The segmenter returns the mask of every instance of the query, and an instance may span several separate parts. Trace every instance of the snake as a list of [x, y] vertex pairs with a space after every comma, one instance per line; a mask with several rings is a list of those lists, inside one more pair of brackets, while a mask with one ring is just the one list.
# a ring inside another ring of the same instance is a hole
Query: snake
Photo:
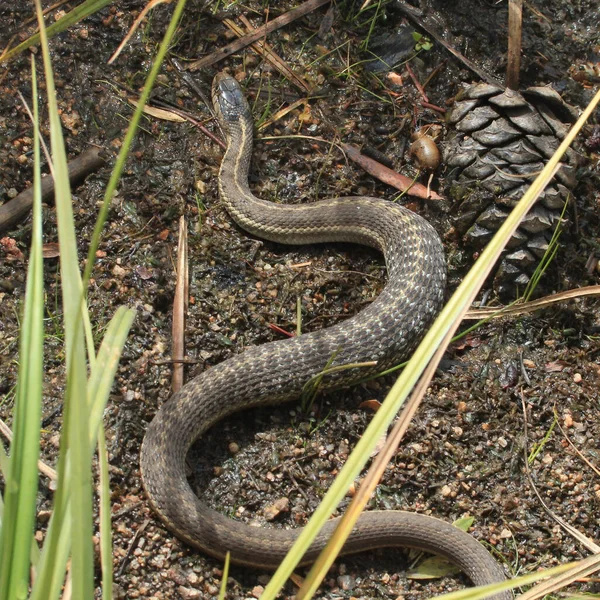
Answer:
[[[328, 369], [320, 383], [320, 389], [342, 388], [399, 363], [411, 353], [441, 308], [445, 292], [446, 268], [443, 246], [435, 229], [422, 217], [395, 202], [367, 196], [340, 197], [299, 204], [279, 204], [256, 197], [250, 189], [248, 179], [253, 148], [253, 117], [239, 81], [227, 73], [218, 73], [211, 86], [214, 107], [227, 141], [217, 182], [221, 200], [234, 222], [251, 234], [280, 244], [305, 245], [327, 242], [351, 242], [375, 248], [384, 254], [388, 281], [375, 300], [355, 316], [328, 328], [251, 347], [194, 377], [161, 406], [148, 427], [140, 450], [140, 474], [151, 506], [169, 530], [186, 543], [213, 557], [223, 559], [229, 550], [232, 563], [270, 570], [280, 565], [302, 528], [254, 527], [213, 510], [193, 492], [187, 480], [185, 460], [190, 446], [224, 417], [250, 407], [278, 404], [300, 398], [307, 381]], [[444, 556], [457, 565], [477, 586], [505, 580], [504, 572], [485, 547], [465, 531], [432, 516], [398, 510], [363, 511], [342, 550], [343, 555], [392, 546], [410, 547]], [[299, 563], [313, 563], [338, 524], [338, 517], [327, 522]], [[371, 368], [330, 368], [367, 362], [377, 362]]]

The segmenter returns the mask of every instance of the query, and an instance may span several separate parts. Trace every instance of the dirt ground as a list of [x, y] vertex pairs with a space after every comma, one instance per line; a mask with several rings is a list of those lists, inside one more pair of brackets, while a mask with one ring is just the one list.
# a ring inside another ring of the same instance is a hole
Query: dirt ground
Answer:
[[[191, 550], [162, 527], [146, 502], [139, 477], [138, 456], [146, 425], [170, 394], [171, 313], [179, 217], [185, 215], [189, 227], [190, 299], [186, 334], [189, 378], [247, 347], [282, 337], [271, 325], [294, 332], [297, 297], [301, 298], [303, 332], [327, 327], [358, 311], [379, 293], [386, 279], [382, 258], [368, 249], [340, 245], [290, 248], [254, 239], [233, 224], [218, 200], [216, 176], [222, 150], [194, 126], [146, 117], [109, 213], [90, 291], [90, 313], [99, 333], [120, 304], [136, 308], [137, 313], [106, 414], [113, 498], [115, 598], [215, 598], [222, 579], [222, 563]], [[598, 299], [582, 299], [531, 315], [489, 323], [452, 347], [403, 443], [370, 504], [371, 508], [415, 510], [450, 521], [469, 515], [475, 518], [471, 533], [489, 547], [511, 576], [586, 556], [587, 551], [557, 524], [542, 505], [527, 478], [524, 456], [544, 442], [530, 466], [532, 479], [548, 508], [592, 539], [600, 539], [600, 324]], [[307, 202], [337, 195], [394, 196], [394, 191], [347, 162], [336, 148], [296, 134], [342, 141], [383, 151], [396, 169], [411, 177], [416, 171], [407, 158], [408, 138], [415, 125], [442, 122], [438, 111], [421, 108], [421, 96], [402, 65], [396, 69], [405, 83], [391, 94], [383, 74], [374, 74], [365, 66], [373, 57], [359, 47], [369, 33], [372, 11], [357, 17], [360, 2], [338, 2], [330, 29], [324, 28], [326, 6], [268, 36], [276, 52], [314, 88], [311, 99], [263, 129], [260, 135], [283, 137], [256, 142], [251, 184], [258, 196], [279, 202]], [[190, 476], [197, 492], [226, 514], [267, 527], [293, 527], [305, 523], [373, 414], [360, 403], [384, 397], [394, 379], [387, 378], [321, 397], [308, 414], [295, 404], [236, 415], [196, 445], [190, 457]], [[71, 158], [94, 144], [116, 153], [132, 110], [126, 96], [138, 93], [173, 9], [167, 4], [154, 9], [113, 66], [106, 63], [146, 2], [136, 0], [119, 1], [52, 40], [51, 47], [68, 153]], [[598, 1], [533, 0], [524, 9], [522, 86], [552, 84], [572, 105], [583, 108], [598, 86], [600, 50]], [[583, 143], [594, 134], [591, 124], [575, 145], [582, 158], [566, 233], [541, 286], [545, 293], [600, 283], [599, 270], [586, 268], [599, 252], [600, 174], [597, 155]], [[318, 598], [423, 598], [464, 585], [456, 576], [426, 581], [406, 578], [417, 558], [400, 550], [339, 559], [318, 593]], [[458, 50], [499, 80], [505, 70], [506, 4], [479, 0], [448, 2], [421, 1], [422, 17]], [[18, 357], [19, 313], [23, 299], [31, 225], [27, 219], [0, 235], [0, 416], [10, 422]], [[0, 203], [29, 186], [32, 178], [31, 127], [18, 94], [31, 99], [28, 52], [0, 69]], [[184, 62], [206, 55], [232, 39], [222, 20], [246, 14], [256, 27], [264, 22], [268, 2], [229, 3], [189, 1], [170, 56]], [[49, 257], [44, 264], [47, 296], [46, 381], [42, 447], [45, 461], [55, 463], [64, 379], [58, 261]], [[266, 122], [281, 108], [307, 96], [247, 49], [192, 76], [207, 96], [214, 72], [227, 67], [247, 84], [256, 122]], [[431, 103], [443, 108], [464, 84], [478, 79], [437, 43], [409, 62], [421, 83], [440, 66], [426, 89]], [[448, 234], [452, 204], [400, 200], [433, 222], [447, 242], [450, 293], [474, 258], [474, 251]], [[105, 167], [73, 192], [81, 257], [85, 255], [110, 169]], [[215, 132], [208, 110], [170, 62], [163, 66], [153, 97], [186, 109]], [[0, 5], [0, 46], [30, 33], [31, 2], [20, 0]], [[228, 598], [258, 598], [270, 575], [234, 566], [228, 579]], [[372, 2], [380, 7], [373, 31], [373, 45], [404, 23], [395, 2]], [[44, 241], [57, 242], [54, 209], [44, 210]], [[293, 6], [289, 2], [271, 3], [269, 20]], [[48, 509], [51, 493], [43, 482], [39, 508]], [[596, 579], [576, 586], [579, 591], [600, 592]], [[433, 180], [434, 189], [445, 191], [444, 169]], [[283, 504], [285, 508], [267, 525], [266, 518]], [[289, 582], [285, 597], [293, 597], [295, 587]]]

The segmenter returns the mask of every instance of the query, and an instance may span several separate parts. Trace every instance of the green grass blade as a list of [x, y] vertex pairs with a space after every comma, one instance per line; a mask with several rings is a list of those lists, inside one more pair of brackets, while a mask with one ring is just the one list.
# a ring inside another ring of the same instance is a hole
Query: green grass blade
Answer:
[[64, 319], [67, 377], [64, 407], [69, 426], [64, 430], [69, 439], [71, 479], [69, 489], [71, 504], [70, 516], [72, 523], [72, 531], [76, 532], [72, 539], [71, 565], [73, 597], [83, 599], [92, 598], [94, 586], [92, 535], [93, 530], [91, 464], [88, 429], [88, 407], [86, 401], [87, 370], [80, 301], [83, 291], [80, 273], [76, 237], [66, 156], [46, 32], [43, 24], [41, 2], [36, 0], [37, 11], [47, 90], [51, 144], [55, 176], [55, 200], [60, 250], [61, 283]]
[[229, 550], [226, 554], [225, 559], [222, 578], [218, 600], [225, 600], [226, 596], [227, 588], [227, 584], [230, 562], [230, 553]]
[[558, 167], [559, 161], [600, 100], [600, 90], [560, 145], [558, 149], [490, 242], [442, 311], [415, 351], [413, 356], [392, 388], [327, 493], [265, 589], [261, 600], [274, 600], [316, 536], [345, 495], [350, 485], [360, 473], [380, 438], [390, 424], [421, 375], [440, 343], [452, 328], [456, 329], [460, 316], [468, 307], [498, 258], [504, 246]]
[[123, 307], [119, 307], [108, 325], [94, 365], [91, 372], [88, 387], [88, 403], [90, 407], [89, 442], [90, 451], [89, 458], [91, 460], [108, 398], [111, 390], [121, 354], [135, 316], [135, 310]]
[[11, 445], [11, 457], [5, 473], [5, 504], [0, 543], [2, 551], [0, 563], [0, 598], [17, 599], [26, 598], [29, 586], [29, 571], [35, 518], [38, 483], [38, 471], [37, 464], [40, 448], [40, 428], [43, 373], [44, 301], [42, 242], [40, 138], [38, 127], [39, 118], [35, 62], [32, 56], [32, 90], [34, 117], [34, 187], [32, 240], [26, 287], [24, 313], [21, 325], [18, 382], [15, 403], [13, 428], [14, 436]]
[[98, 452], [100, 476], [99, 494], [100, 500], [100, 553], [102, 573], [102, 600], [112, 600], [113, 596], [113, 572], [112, 549], [111, 515], [110, 496], [110, 482], [108, 466], [108, 455], [106, 445], [106, 441], [103, 427], [101, 427], [99, 432], [98, 441]]
[[[87, 0], [66, 14], [57, 21], [46, 28], [46, 32], [49, 39], [72, 26], [88, 16], [111, 4], [112, 0]], [[38, 44], [41, 38], [40, 33], [36, 33], [20, 44], [0, 57], [0, 63], [6, 62], [19, 54], [28, 48]]]
[[[49, 525], [40, 567], [40, 576], [33, 589], [31, 600], [46, 600], [46, 598], [58, 598], [63, 582], [66, 565], [70, 547], [71, 521], [68, 517], [70, 510], [70, 498], [66, 491], [71, 488], [70, 456], [66, 446], [62, 448], [58, 468], [60, 485], [55, 495], [54, 509]], [[135, 314], [135, 310], [119, 307], [108, 325], [88, 382], [89, 397], [87, 403], [90, 408], [89, 421], [89, 461], [91, 461], [104, 411], [114, 379], [119, 359]], [[64, 427], [69, 428], [66, 421]]]

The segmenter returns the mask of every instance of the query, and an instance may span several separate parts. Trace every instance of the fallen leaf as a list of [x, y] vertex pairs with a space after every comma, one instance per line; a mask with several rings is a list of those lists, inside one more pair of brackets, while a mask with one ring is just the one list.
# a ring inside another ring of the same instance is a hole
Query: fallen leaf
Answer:
[[440, 578], [449, 575], [453, 575], [459, 573], [460, 569], [445, 559], [436, 556], [425, 559], [414, 569], [408, 570], [406, 575], [408, 579], [412, 579], [419, 580]]
[[146, 280], [147, 280], [153, 277], [155, 273], [154, 269], [150, 269], [144, 266], [139, 266], [137, 267], [136, 268], [136, 272], [141, 279]]
[[454, 521], [453, 524], [457, 528], [467, 532], [472, 525], [474, 521], [474, 517], [464, 517]]
[[52, 242], [43, 244], [42, 248], [42, 252], [43, 258], [57, 258], [60, 254], [59, 248], [59, 244], [55, 242]]
[[[143, 109], [143, 112], [149, 115], [162, 120], [177, 122], [184, 122], [187, 120], [177, 114], [173, 112], [168, 110], [150, 106], [146, 104]], [[128, 101], [133, 105], [137, 107], [138, 106], [138, 102], [131, 99]]]
[[387, 440], [387, 432], [380, 437], [375, 447], [370, 454], [371, 458], [375, 457], [381, 451], [385, 445]]
[[373, 411], [373, 412], [377, 412], [382, 404], [378, 400], [372, 399], [371, 400], [363, 401], [359, 406], [359, 408], [367, 408]]
[[557, 361], [550, 362], [545, 364], [545, 368], [546, 372], [562, 372], [567, 365], [568, 364], [564, 361], [559, 360]]

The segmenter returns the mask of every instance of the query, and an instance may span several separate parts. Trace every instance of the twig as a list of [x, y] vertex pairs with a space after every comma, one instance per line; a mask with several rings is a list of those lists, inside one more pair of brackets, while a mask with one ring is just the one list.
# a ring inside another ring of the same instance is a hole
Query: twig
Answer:
[[584, 559], [578, 562], [576, 567], [564, 573], [542, 582], [536, 585], [523, 594], [519, 595], [519, 600], [532, 600], [544, 597], [559, 589], [562, 589], [574, 581], [583, 579], [588, 575], [597, 571], [600, 567], [600, 555], [595, 554]]
[[274, 19], [268, 23], [258, 28], [251, 33], [219, 49], [207, 56], [188, 65], [188, 70], [195, 71], [214, 64], [230, 55], [244, 48], [263, 37], [276, 30], [288, 24], [325, 4], [331, 0], [307, 0], [303, 4]]
[[508, 5], [508, 50], [506, 80], [506, 86], [513, 90], [517, 90], [519, 86], [520, 65], [522, 38], [522, 8], [523, 0], [509, 0]]
[[433, 191], [428, 191], [426, 187], [418, 183], [407, 177], [400, 174], [361, 154], [358, 149], [347, 144], [340, 144], [343, 150], [349, 158], [361, 166], [366, 171], [383, 182], [396, 188], [412, 196], [432, 200], [440, 200], [443, 198]]
[[[15, 225], [28, 214], [31, 209], [33, 201], [33, 187], [25, 190], [0, 207], [0, 232], [8, 230]], [[106, 160], [102, 155], [102, 149], [93, 146], [68, 163], [69, 182], [73, 185], [79, 183], [88, 175], [105, 165]], [[54, 195], [54, 178], [49, 175], [41, 179], [42, 193], [42, 201], [47, 201]]]
[[429, 99], [425, 92], [423, 87], [418, 80], [412, 69], [408, 63], [405, 66], [408, 73], [418, 91], [421, 95], [424, 103], [429, 103]]
[[116, 574], [115, 578], [120, 578], [122, 575], [129, 561], [134, 550], [137, 545], [142, 534], [150, 522], [150, 519], [146, 519], [139, 528], [136, 532], [128, 548], [126, 553], [121, 562], [119, 569]]
[[180, 390], [184, 382], [184, 367], [183, 360], [185, 352], [185, 319], [187, 308], [189, 272], [188, 268], [187, 235], [187, 224], [184, 216], [180, 218], [179, 233], [178, 254], [177, 269], [177, 281], [174, 300], [172, 333], [173, 337], [172, 348], [173, 365], [172, 380], [172, 392], [175, 393]]
[[523, 303], [518, 303], [503, 307], [497, 308], [471, 309], [464, 315], [464, 320], [475, 320], [491, 318], [496, 318], [511, 315], [517, 315], [535, 311], [559, 302], [575, 299], [588, 296], [600, 296], [600, 285], [596, 286], [588, 286], [554, 294], [540, 299]]
[[[57, 479], [57, 472], [51, 467], [46, 464], [42, 461], [38, 459], [38, 467], [39, 471], [47, 477], [54, 483]], [[12, 442], [13, 436], [11, 429], [8, 426], [1, 418], [0, 420], [0, 433], [10, 442]]]

